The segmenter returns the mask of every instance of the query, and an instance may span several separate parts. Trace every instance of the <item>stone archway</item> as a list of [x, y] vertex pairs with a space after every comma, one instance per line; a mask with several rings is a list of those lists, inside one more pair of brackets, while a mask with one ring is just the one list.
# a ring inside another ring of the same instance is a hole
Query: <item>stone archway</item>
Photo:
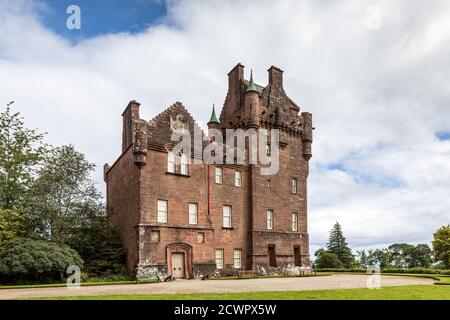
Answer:
[[[174, 243], [166, 246], [166, 259], [167, 269], [169, 274], [174, 275], [173, 264], [173, 259], [175, 256], [179, 257], [179, 254], [183, 254], [183, 265], [184, 271], [183, 269], [184, 278], [188, 278], [188, 279], [193, 277], [192, 252], [192, 248], [189, 244], [181, 243]], [[176, 274], [179, 275], [179, 273]]]

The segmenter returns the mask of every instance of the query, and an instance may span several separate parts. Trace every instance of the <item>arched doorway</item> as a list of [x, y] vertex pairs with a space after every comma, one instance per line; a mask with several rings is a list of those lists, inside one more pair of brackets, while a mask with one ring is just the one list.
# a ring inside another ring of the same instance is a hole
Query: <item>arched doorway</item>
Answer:
[[191, 278], [193, 274], [192, 269], [192, 246], [184, 243], [176, 243], [166, 246], [166, 262], [167, 263], [168, 273], [172, 275], [176, 278]]

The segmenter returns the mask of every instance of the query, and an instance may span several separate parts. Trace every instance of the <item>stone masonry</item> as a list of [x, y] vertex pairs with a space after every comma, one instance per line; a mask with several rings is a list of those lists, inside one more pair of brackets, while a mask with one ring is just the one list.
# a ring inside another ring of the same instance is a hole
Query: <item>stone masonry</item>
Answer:
[[[190, 133], [193, 138], [195, 131], [201, 133], [206, 141], [188, 156], [192, 160], [200, 156], [211, 135], [204, 134], [184, 106], [177, 102], [149, 121], [139, 118], [140, 103], [132, 100], [123, 112], [122, 153], [113, 165], [104, 164], [104, 177], [107, 187], [107, 207], [110, 223], [119, 230], [126, 251], [128, 268], [139, 277], [164, 277], [171, 274], [177, 277], [192, 278], [214, 273], [234, 274], [239, 270], [252, 270], [261, 274], [298, 274], [302, 270], [310, 272], [309, 245], [307, 225], [307, 181], [313, 131], [311, 114], [307, 112], [300, 113], [300, 108], [286, 94], [283, 87], [283, 71], [273, 66], [268, 70], [269, 80], [266, 88], [255, 84], [252, 76], [249, 81], [244, 79], [244, 65], [238, 64], [228, 74], [229, 84], [226, 98], [219, 119], [213, 114], [207, 128], [222, 130], [225, 134], [225, 129], [280, 129], [279, 170], [275, 175], [262, 175], [258, 164], [222, 164], [190, 163], [183, 173], [179, 159], [180, 154], [175, 154], [176, 162], [171, 168], [169, 154], [177, 143], [171, 140], [172, 132]], [[228, 226], [224, 221], [224, 206], [231, 206], [231, 222]], [[222, 183], [216, 183], [216, 168], [222, 168]], [[235, 182], [240, 175], [240, 183]]]

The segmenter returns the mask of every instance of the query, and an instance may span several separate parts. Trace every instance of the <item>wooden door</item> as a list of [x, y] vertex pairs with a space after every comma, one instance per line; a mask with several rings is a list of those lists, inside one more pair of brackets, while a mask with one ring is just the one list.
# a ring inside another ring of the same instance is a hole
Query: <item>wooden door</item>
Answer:
[[172, 253], [172, 275], [176, 278], [185, 278], [185, 273], [184, 258], [184, 254], [182, 253]]

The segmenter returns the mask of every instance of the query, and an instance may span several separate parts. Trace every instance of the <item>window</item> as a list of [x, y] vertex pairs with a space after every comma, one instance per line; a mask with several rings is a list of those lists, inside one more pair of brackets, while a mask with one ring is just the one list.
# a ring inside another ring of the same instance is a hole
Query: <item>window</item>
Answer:
[[235, 174], [235, 186], [237, 187], [241, 187], [241, 173], [240, 171], [236, 171]]
[[297, 230], [298, 232], [298, 214], [296, 213], [292, 213], [292, 231], [296, 232]]
[[204, 243], [205, 241], [205, 234], [202, 232], [201, 232], [197, 234], [197, 243]]
[[167, 201], [165, 200], [158, 200], [157, 203], [157, 222], [162, 223], [167, 223]]
[[197, 223], [198, 216], [197, 212], [198, 206], [196, 203], [189, 203], [189, 224], [194, 225], [198, 224]]
[[292, 184], [291, 182], [292, 186], [291, 186], [292, 188], [292, 193], [295, 194], [297, 193], [297, 180], [296, 178], [292, 178]]
[[301, 260], [300, 247], [298, 246], [294, 246], [294, 266], [301, 266]]
[[181, 166], [180, 173], [183, 175], [188, 175], [188, 159], [187, 155], [183, 153], [181, 156], [181, 161], [180, 159]]
[[223, 183], [222, 182], [223, 169], [221, 168], [216, 167], [215, 170], [215, 183], [219, 184]]
[[224, 265], [224, 250], [222, 249], [216, 249], [215, 252], [215, 256], [216, 268], [219, 269], [223, 269]]
[[160, 242], [160, 231], [158, 230], [152, 230], [151, 233], [151, 242]]
[[273, 223], [274, 217], [273, 210], [267, 210], [266, 214], [267, 218], [267, 228], [268, 230], [272, 230], [273, 228]]
[[235, 249], [234, 252], [234, 268], [241, 268], [241, 262], [242, 250], [240, 249]]
[[267, 187], [269, 187], [270, 189], [271, 185], [271, 180], [269, 179], [267, 179]]
[[268, 245], [268, 249], [269, 265], [271, 267], [276, 267], [277, 265], [276, 260], [276, 256], [275, 245]]
[[231, 228], [232, 226], [232, 207], [230, 206], [223, 206], [223, 227], [226, 228]]
[[270, 149], [270, 145], [268, 144], [267, 143], [265, 147], [266, 151], [266, 155], [269, 156], [271, 155]]
[[168, 154], [168, 166], [167, 171], [171, 173], [175, 173], [175, 156], [173, 151], [169, 151]]

